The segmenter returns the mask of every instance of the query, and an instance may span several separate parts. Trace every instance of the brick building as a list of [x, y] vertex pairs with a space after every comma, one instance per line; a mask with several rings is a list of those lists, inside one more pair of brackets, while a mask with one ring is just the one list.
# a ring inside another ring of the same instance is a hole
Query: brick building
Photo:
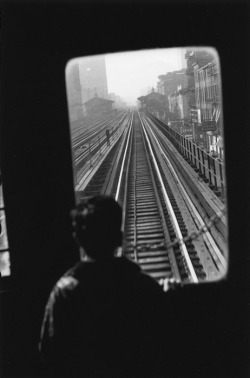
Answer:
[[176, 116], [181, 119], [190, 120], [190, 96], [192, 96], [192, 94], [187, 88], [183, 88], [179, 87], [177, 91], [168, 96], [169, 102], [169, 108], [172, 113], [175, 113]]
[[113, 109], [113, 105], [114, 101], [97, 97], [96, 95], [94, 98], [92, 98], [83, 104], [83, 109], [84, 115], [88, 120], [98, 118], [109, 114], [112, 113]]
[[222, 143], [218, 143], [221, 138], [222, 131], [221, 128], [221, 111], [220, 78], [217, 60], [215, 58], [215, 54], [208, 49], [206, 50], [199, 49], [195, 50], [188, 49], [186, 53], [187, 66], [188, 86], [189, 90], [194, 92], [194, 103], [192, 104], [190, 113], [194, 131], [194, 138], [197, 143], [209, 150], [218, 150], [218, 146]]
[[[190, 136], [190, 109], [194, 102], [194, 91], [190, 91], [188, 87], [188, 77], [186, 74], [186, 68], [177, 71], [169, 72], [165, 75], [158, 76], [159, 81], [157, 82], [158, 92], [163, 94], [168, 97], [169, 110], [172, 117], [168, 117], [170, 122], [171, 118], [173, 122], [171, 124], [174, 128], [180, 132], [187, 129]], [[185, 122], [185, 129], [183, 126]]]
[[218, 114], [220, 103], [220, 81], [219, 77], [218, 66], [214, 60], [202, 67], [197, 64], [194, 65], [195, 89], [195, 94], [196, 108], [200, 110], [199, 121], [201, 123], [208, 120], [214, 120], [217, 112]]
[[181, 70], [165, 73], [167, 74], [158, 76], [159, 82], [158, 80], [157, 87], [158, 93], [168, 96], [172, 94], [177, 91], [179, 86], [181, 86], [181, 88], [186, 88], [188, 83], [188, 79], [186, 75], [186, 69], [181, 69]]
[[221, 112], [220, 76], [217, 62], [214, 60], [208, 63], [202, 67], [197, 66], [199, 65], [194, 65], [195, 87], [195, 92], [196, 106], [198, 113], [198, 122], [201, 126], [203, 130], [205, 139], [205, 147], [211, 150], [217, 150], [218, 153], [217, 143], [219, 138], [217, 137], [222, 135]]
[[147, 111], [156, 116], [162, 119], [168, 116], [169, 112], [168, 96], [163, 95], [156, 92], [152, 89], [151, 93], [145, 96], [142, 96], [137, 99], [140, 103], [140, 110], [142, 110]]

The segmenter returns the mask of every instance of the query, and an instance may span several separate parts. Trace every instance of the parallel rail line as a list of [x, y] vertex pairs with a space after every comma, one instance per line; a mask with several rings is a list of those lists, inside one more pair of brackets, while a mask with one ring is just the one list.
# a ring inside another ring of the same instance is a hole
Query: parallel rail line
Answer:
[[[137, 262], [145, 272], [161, 283], [166, 279], [171, 278], [179, 282], [191, 282], [196, 283], [207, 279], [207, 270], [200, 258], [201, 256], [196, 249], [196, 244], [187, 237], [190, 232], [182, 215], [183, 210], [175, 197], [172, 186], [168, 181], [168, 175], [162, 167], [162, 162], [166, 160], [161, 150], [161, 145], [145, 120], [135, 111], [130, 119], [123, 138], [120, 142], [119, 147], [113, 150], [103, 165], [99, 168], [98, 173], [86, 187], [82, 195], [87, 196], [95, 194], [108, 194], [116, 198], [123, 206], [123, 221], [124, 241], [122, 249], [118, 251], [118, 255], [123, 254]], [[225, 268], [222, 254], [218, 265], [215, 261], [219, 255], [211, 257], [214, 262], [213, 269], [222, 272]], [[209, 237], [207, 229], [204, 233], [208, 241]], [[199, 218], [193, 208], [193, 213], [197, 219]], [[200, 226], [203, 223], [197, 220]]]

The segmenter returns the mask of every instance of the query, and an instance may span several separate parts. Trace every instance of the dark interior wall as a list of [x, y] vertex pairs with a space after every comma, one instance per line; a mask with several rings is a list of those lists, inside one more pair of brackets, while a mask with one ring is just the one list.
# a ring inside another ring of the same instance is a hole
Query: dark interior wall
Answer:
[[[228, 188], [230, 244], [230, 268], [227, 281], [208, 289], [201, 288], [180, 298], [183, 306], [189, 307], [191, 296], [193, 305], [200, 303], [199, 326], [203, 332], [201, 344], [208, 356], [214, 347], [213, 356], [217, 356], [215, 371], [219, 372], [218, 376], [234, 376], [236, 370], [242, 377], [247, 368], [245, 345], [248, 335], [245, 306], [249, 280], [246, 270], [248, 239], [247, 206], [249, 202], [247, 193], [248, 129], [247, 66], [249, 39], [249, 8], [246, 2], [165, 2], [71, 2], [63, 1], [52, 4], [46, 1], [39, 1], [34, 4], [30, 2], [5, 2], [2, 7], [2, 66], [1, 77], [2, 85], [1, 114], [1, 164], [12, 269], [11, 290], [1, 295], [3, 373], [7, 376], [35, 376], [39, 371], [37, 348], [42, 311], [51, 286], [66, 269], [77, 260], [77, 253], [71, 237], [69, 212], [74, 203], [70, 140], [64, 75], [65, 65], [71, 57], [147, 48], [203, 45], [214, 46], [218, 49], [221, 59]], [[208, 336], [215, 324], [218, 329], [217, 337], [211, 341]], [[221, 352], [224, 347], [226, 353], [232, 352], [236, 355], [231, 360]], [[210, 376], [211, 368], [199, 374], [199, 367], [196, 376]], [[223, 319], [225, 324], [219, 329], [219, 324]], [[226, 366], [223, 371], [223, 356]], [[238, 353], [240, 346], [243, 352]]]

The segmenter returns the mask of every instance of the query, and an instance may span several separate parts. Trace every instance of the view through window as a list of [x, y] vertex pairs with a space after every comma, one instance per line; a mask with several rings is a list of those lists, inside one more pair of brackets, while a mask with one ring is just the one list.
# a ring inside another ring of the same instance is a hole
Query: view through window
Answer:
[[10, 261], [9, 250], [7, 232], [6, 226], [5, 211], [3, 195], [1, 173], [0, 174], [0, 269], [1, 277], [9, 276], [10, 274]]
[[169, 279], [184, 283], [193, 283], [218, 280], [226, 275], [228, 260], [225, 161], [223, 138], [223, 123], [221, 81], [219, 57], [214, 48], [183, 48], [159, 49], [117, 53], [73, 59], [66, 66], [66, 81], [71, 135], [75, 193], [77, 204], [84, 198], [100, 194], [114, 196], [123, 207], [123, 246], [116, 253], [138, 262], [143, 271], [162, 283]]

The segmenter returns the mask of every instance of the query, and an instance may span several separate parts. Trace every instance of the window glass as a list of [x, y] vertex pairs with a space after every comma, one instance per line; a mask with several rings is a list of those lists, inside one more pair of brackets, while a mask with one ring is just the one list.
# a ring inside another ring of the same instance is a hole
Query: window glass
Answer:
[[[170, 277], [186, 282], [200, 282], [217, 280], [226, 276], [228, 260], [228, 239], [225, 163], [223, 128], [222, 97], [219, 55], [214, 48], [185, 47], [181, 48], [145, 50], [75, 58], [68, 62], [66, 69], [66, 82], [71, 136], [75, 194], [77, 204], [84, 198], [99, 194], [112, 195], [120, 202], [124, 210], [123, 226], [124, 240], [121, 253], [134, 260], [149, 274], [162, 283], [166, 279]], [[164, 230], [159, 232], [157, 220], [150, 222], [150, 204], [146, 202], [148, 187], [152, 184], [156, 192], [157, 213]], [[140, 177], [140, 164], [148, 163], [147, 168], [141, 168], [145, 173], [144, 177]], [[140, 223], [138, 219], [143, 207], [145, 222]], [[151, 183], [145, 184], [146, 172], [150, 172], [149, 179]], [[135, 225], [132, 231], [128, 218]], [[143, 154], [143, 158], [137, 161], [139, 154]], [[172, 199], [176, 200], [176, 205], [172, 204]], [[128, 207], [133, 202], [134, 208]], [[143, 203], [141, 209], [138, 203]]]

